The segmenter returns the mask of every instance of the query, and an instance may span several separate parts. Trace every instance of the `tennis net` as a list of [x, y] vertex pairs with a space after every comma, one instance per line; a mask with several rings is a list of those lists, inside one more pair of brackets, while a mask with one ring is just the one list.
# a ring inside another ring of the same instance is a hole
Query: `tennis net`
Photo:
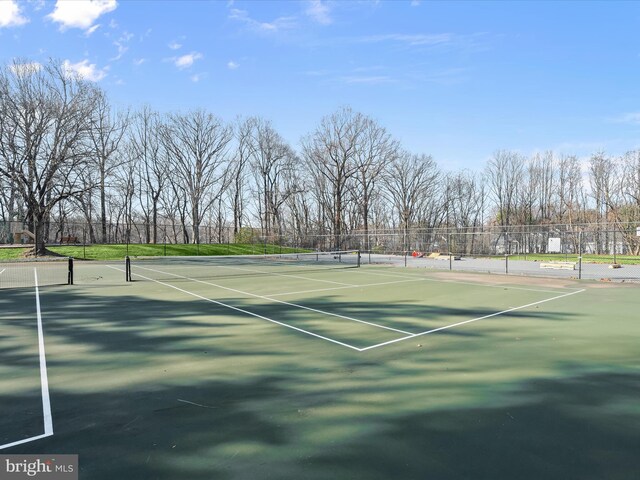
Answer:
[[15, 259], [0, 262], [0, 288], [10, 288], [35, 287], [37, 278], [37, 286], [54, 285], [73, 284], [73, 259], [64, 257], [41, 257], [43, 258]]
[[320, 271], [348, 268], [356, 268], [360, 266], [360, 253], [356, 250], [343, 251], [302, 253], [289, 253], [257, 255], [208, 256], [146, 257], [132, 257], [127, 260], [127, 281], [150, 280], [174, 280], [205, 279], [231, 277], [247, 275], [256, 276], [270, 276], [282, 274], [290, 275]]

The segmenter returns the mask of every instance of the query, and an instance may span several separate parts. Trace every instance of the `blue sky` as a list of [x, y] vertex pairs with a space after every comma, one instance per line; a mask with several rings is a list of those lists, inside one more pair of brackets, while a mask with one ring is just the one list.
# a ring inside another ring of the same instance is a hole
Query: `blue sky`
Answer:
[[479, 169], [496, 149], [512, 149], [528, 154], [553, 148], [556, 152], [586, 156], [601, 149], [615, 156], [640, 147], [640, 2], [546, 2], [318, 1], [254, 2], [234, 1], [131, 1], [61, 2], [0, 0], [0, 63], [6, 64], [18, 58], [41, 63], [53, 56], [102, 86], [118, 108], [146, 103], [162, 111], [205, 107], [229, 122], [238, 116], [259, 115], [269, 119], [295, 148], [323, 117], [345, 104], [376, 119], [413, 152], [431, 154], [445, 169]]

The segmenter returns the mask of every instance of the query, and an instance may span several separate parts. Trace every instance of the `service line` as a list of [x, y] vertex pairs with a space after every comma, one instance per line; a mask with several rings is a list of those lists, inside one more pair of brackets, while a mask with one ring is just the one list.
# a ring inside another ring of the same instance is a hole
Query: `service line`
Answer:
[[572, 292], [546, 299], [539, 301], [516, 307], [514, 307], [498, 312], [464, 321], [459, 322], [408, 336], [359, 349], [359, 351], [364, 351], [384, 346], [406, 340], [448, 329], [470, 323], [508, 313], [514, 311], [519, 310], [547, 302], [584, 292], [585, 288], [581, 290]]
[[270, 301], [305, 310], [311, 311], [325, 315], [332, 316], [364, 324], [391, 331], [408, 335], [412, 334], [409, 332], [362, 320], [347, 316], [321, 310], [310, 307], [260, 295], [236, 289], [205, 281], [192, 278], [185, 276], [146, 267], [137, 266], [137, 268], [166, 275], [199, 283], [215, 287], [243, 295]]
[[[357, 351], [361, 350], [360, 348], [309, 331], [281, 322], [253, 312], [218, 301], [211, 299], [164, 282], [147, 277], [138, 273], [133, 273], [131, 274], [149, 281], [151, 281], [179, 291], [186, 294], [211, 303], [258, 318], [310, 335]], [[119, 270], [117, 267], [109, 267]]]

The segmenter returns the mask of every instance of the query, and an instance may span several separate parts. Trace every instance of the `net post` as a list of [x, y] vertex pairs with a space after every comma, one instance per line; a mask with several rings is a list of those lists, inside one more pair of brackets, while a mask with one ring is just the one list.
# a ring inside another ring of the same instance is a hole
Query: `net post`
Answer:
[[68, 257], [68, 285], [73, 285], [74, 283], [74, 266], [73, 257]]
[[359, 250], [357, 250], [357, 267], [360, 267], [361, 265], [361, 251]]
[[452, 254], [453, 253], [449, 252], [449, 260], [450, 272], [452, 269]]
[[127, 282], [131, 282], [131, 266], [130, 257], [126, 255], [125, 260], [125, 281]]
[[509, 255], [507, 254], [505, 254], [505, 274], [509, 274]]

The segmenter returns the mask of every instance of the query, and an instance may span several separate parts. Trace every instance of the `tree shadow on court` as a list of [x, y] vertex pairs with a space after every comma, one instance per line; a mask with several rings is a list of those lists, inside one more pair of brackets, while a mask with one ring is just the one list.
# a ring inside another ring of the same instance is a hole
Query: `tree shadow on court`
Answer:
[[[117, 478], [198, 480], [242, 478], [387, 480], [392, 479], [498, 479], [630, 479], [639, 469], [637, 429], [640, 417], [634, 405], [640, 385], [640, 373], [588, 373], [562, 379], [541, 379], [516, 385], [512, 392], [498, 402], [500, 406], [473, 405], [436, 409], [420, 408], [421, 398], [415, 398], [412, 414], [392, 407], [383, 413], [369, 414], [357, 412], [332, 419], [313, 419], [314, 409], [296, 410], [290, 378], [264, 376], [247, 382], [210, 381], [191, 388], [162, 386], [138, 392], [56, 393], [54, 399], [55, 436], [3, 452], [8, 453], [80, 453], [81, 477], [96, 480]], [[350, 392], [333, 390], [332, 401], [338, 409], [348, 408]], [[293, 412], [288, 418], [281, 415], [285, 408]], [[20, 404], [19, 396], [10, 399]], [[378, 386], [379, 391], [393, 388]]]
[[[469, 370], [446, 373], [444, 354], [405, 349], [366, 356], [207, 302], [144, 298], [131, 294], [115, 296], [52, 289], [42, 296], [55, 436], [1, 453], [80, 453], [81, 478], [96, 480], [119, 478], [144, 479], [369, 479], [564, 479], [627, 478], [640, 467], [637, 459], [639, 414], [636, 406], [640, 372], [585, 372], [574, 366], [562, 365], [546, 379], [510, 381], [474, 366], [472, 359], [459, 362]], [[309, 317], [265, 301], [237, 299], [233, 305], [295, 323]], [[19, 390], [4, 392], [0, 431], [12, 429], [12, 416], [34, 397]], [[573, 320], [574, 314], [546, 309], [510, 312], [512, 319]], [[425, 307], [400, 303], [377, 308], [376, 315], [425, 315]], [[323, 304], [344, 314], [356, 316], [366, 311], [366, 304], [332, 301]], [[490, 318], [484, 328], [442, 331], [443, 335], [495, 336]], [[472, 307], [450, 309], [448, 313], [463, 320], [484, 315]], [[13, 300], [26, 305], [33, 302], [33, 292], [24, 291]], [[36, 408], [31, 415], [35, 426], [43, 419]], [[15, 328], [33, 329], [35, 322], [26, 323]], [[18, 353], [9, 349], [4, 353], [10, 357]], [[516, 378], [529, 378], [529, 370]]]
[[[261, 402], [284, 394], [269, 378], [261, 378], [251, 382], [204, 382], [196, 387], [169, 387], [161, 384], [154, 390], [107, 391], [96, 393], [71, 393], [54, 390], [52, 400], [55, 436], [2, 451], [5, 453], [75, 453], [80, 455], [80, 477], [95, 480], [119, 478], [144, 479], [165, 479], [232, 478], [226, 471], [233, 462], [233, 450], [218, 452], [226, 445], [234, 445], [238, 448], [254, 445], [285, 445], [288, 441], [286, 429], [247, 407], [252, 402]], [[24, 398], [9, 395], [6, 402], [21, 405]], [[42, 421], [35, 411], [34, 422]]]
[[386, 480], [391, 478], [414, 479], [512, 479], [551, 480], [590, 479], [627, 480], [634, 477], [640, 469], [638, 429], [640, 425], [640, 413], [637, 408], [637, 393], [640, 389], [640, 373], [593, 373], [559, 379], [542, 379], [524, 383], [510, 398], [508, 403], [495, 407], [455, 408], [396, 416], [392, 414], [386, 419], [372, 419], [379, 427], [376, 433], [324, 453], [310, 461], [308, 467], [314, 474], [307, 478], [322, 479], [322, 471], [331, 471], [331, 478]]
[[[55, 289], [46, 292], [46, 300], [43, 304], [44, 327], [46, 336], [54, 335], [74, 344], [84, 345], [95, 351], [111, 352], [190, 353], [205, 351], [212, 355], [220, 353], [232, 355], [233, 351], [226, 348], [225, 339], [245, 335], [247, 327], [263, 326], [267, 321], [213, 303], [187, 297], [180, 299], [151, 299], [131, 294], [114, 296], [99, 294], [91, 295], [91, 288], [78, 295], [72, 289]], [[371, 303], [338, 301], [329, 295], [296, 301], [301, 305], [327, 312], [353, 317], [381, 325], [417, 333], [449, 324], [495, 314], [497, 310], [473, 305], [455, 308], [432, 305], [420, 305], [400, 302], [372, 307]], [[223, 301], [233, 306], [294, 326], [305, 327], [307, 322], [321, 319], [336, 320], [318, 312], [312, 312], [289, 305], [260, 299], [235, 298]], [[545, 309], [531, 309], [507, 313], [511, 319], [570, 321], [576, 314]], [[28, 290], [15, 291], [11, 302], [25, 306], [25, 321], [18, 327], [33, 332], [35, 321], [34, 293]], [[486, 334], [483, 329], [466, 327], [443, 330], [438, 334], [459, 337], [479, 337]], [[306, 341], [318, 341], [274, 324], [274, 329], [288, 338], [293, 335]], [[492, 321], [505, 318], [497, 316], [482, 320], [483, 328], [490, 328]], [[204, 339], [210, 342], [206, 347], [201, 346]], [[1, 353], [13, 355], [9, 350]], [[365, 340], [360, 347], [368, 346]], [[349, 324], [350, 320], [343, 320], [344, 324]]]
[[[222, 350], [226, 354], [233, 354], [223, 347], [225, 337], [238, 335], [248, 322], [260, 323], [260, 321], [217, 305], [200, 301], [184, 301], [151, 299], [130, 295], [111, 296], [105, 295], [76, 295], [70, 290], [47, 291], [42, 311], [45, 339], [55, 337], [74, 345], [84, 345], [93, 352], [119, 353], [148, 352], [150, 356], [165, 353], [190, 353], [206, 351], [212, 354]], [[24, 291], [14, 295], [13, 303], [24, 305], [24, 321], [12, 326], [32, 333], [36, 328], [36, 315], [33, 291]], [[205, 340], [210, 342], [205, 348], [200, 344]], [[193, 340], [198, 340], [197, 346]]]

